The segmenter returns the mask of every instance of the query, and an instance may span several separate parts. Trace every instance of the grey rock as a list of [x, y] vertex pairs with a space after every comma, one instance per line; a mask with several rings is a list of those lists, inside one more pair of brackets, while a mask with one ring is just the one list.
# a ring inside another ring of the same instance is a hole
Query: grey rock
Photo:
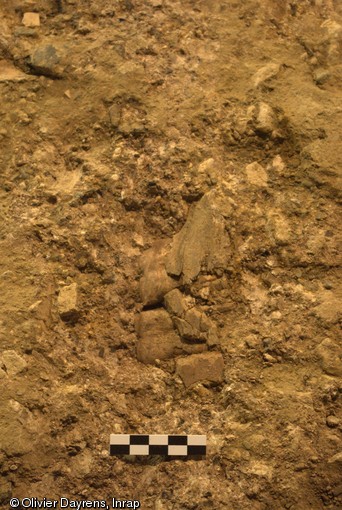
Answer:
[[23, 371], [27, 367], [27, 363], [25, 359], [19, 355], [13, 350], [7, 350], [2, 352], [0, 356], [0, 365], [9, 376], [14, 376]]
[[38, 37], [38, 33], [36, 29], [27, 27], [19, 27], [15, 29], [14, 34], [17, 37], [29, 37], [36, 38]]
[[42, 75], [52, 78], [62, 78], [63, 70], [60, 64], [60, 57], [56, 48], [50, 44], [46, 44], [48, 45], [43, 45], [36, 48], [30, 57], [29, 63], [31, 67], [35, 74]]
[[171, 291], [173, 289], [178, 286], [178, 282], [167, 274], [165, 267], [165, 258], [169, 248], [169, 243], [165, 241], [159, 241], [152, 246], [152, 248], [148, 250], [142, 255], [141, 262], [141, 268], [143, 272], [143, 276], [140, 280], [140, 294], [142, 302], [144, 306], [159, 304], [163, 301], [164, 295]]
[[165, 264], [167, 273], [173, 276], [180, 277], [183, 283], [189, 283], [196, 278], [201, 271], [212, 272], [216, 269], [228, 267], [231, 253], [229, 239], [225, 230], [225, 216], [230, 216], [232, 206], [227, 197], [222, 190], [216, 189], [206, 193], [190, 213], [185, 224], [179, 233], [174, 236], [170, 251], [167, 255]]
[[182, 347], [180, 339], [174, 329], [172, 321], [166, 310], [162, 309], [155, 309], [141, 312], [137, 318], [136, 323], [136, 331], [138, 336], [137, 349], [137, 356], [138, 360], [146, 364], [153, 364], [157, 359], [162, 360], [169, 359], [175, 356], [177, 352], [182, 352]]
[[186, 387], [190, 386], [195, 383], [202, 381], [209, 381], [218, 383], [223, 381], [224, 375], [224, 361], [221, 353], [215, 352], [208, 352], [200, 354], [194, 354], [184, 358], [179, 358], [176, 363], [176, 372], [181, 378]]
[[71, 285], [61, 288], [57, 299], [59, 313], [62, 319], [66, 322], [76, 322], [80, 316], [78, 305], [78, 294], [77, 285], [74, 281]]

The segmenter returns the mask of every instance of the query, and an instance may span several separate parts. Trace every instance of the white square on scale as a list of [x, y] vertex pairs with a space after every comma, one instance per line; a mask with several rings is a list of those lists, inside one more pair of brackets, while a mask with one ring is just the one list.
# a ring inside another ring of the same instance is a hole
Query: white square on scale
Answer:
[[129, 445], [130, 443], [130, 435], [128, 434], [111, 434], [110, 437], [110, 444], [113, 445]]
[[149, 455], [149, 445], [130, 445], [130, 455]]
[[178, 456], [176, 455], [183, 456], [189, 455], [188, 454], [188, 450], [187, 445], [169, 445], [168, 448], [168, 455], [173, 455]]

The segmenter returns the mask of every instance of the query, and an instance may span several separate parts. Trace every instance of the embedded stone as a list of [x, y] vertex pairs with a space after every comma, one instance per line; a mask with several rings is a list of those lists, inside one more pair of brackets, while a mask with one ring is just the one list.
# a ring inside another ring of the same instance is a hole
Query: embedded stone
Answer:
[[179, 317], [183, 316], [190, 305], [188, 300], [178, 289], [174, 289], [166, 294], [164, 297], [164, 304], [167, 310], [171, 315], [175, 315]]
[[29, 63], [31, 67], [35, 74], [42, 75], [52, 78], [62, 78], [62, 68], [60, 64], [60, 57], [56, 47], [50, 44], [37, 47], [31, 55]]
[[6, 350], [1, 353], [0, 361], [0, 365], [7, 374], [9, 376], [14, 376], [23, 371], [27, 367], [27, 363], [25, 359], [19, 355], [13, 350]]
[[231, 216], [232, 206], [228, 198], [222, 190], [214, 189], [204, 195], [190, 213], [185, 224], [179, 233], [174, 236], [170, 250], [166, 257], [165, 262], [166, 271], [170, 275], [181, 278], [183, 284], [189, 283], [195, 279], [201, 271], [212, 272], [216, 269], [227, 267], [229, 264], [231, 249], [229, 239], [225, 227], [225, 217]]
[[253, 78], [254, 80], [254, 86], [257, 87], [264, 84], [269, 80], [273, 78], [279, 73], [280, 69], [280, 65], [275, 63], [270, 63], [261, 68], [255, 73]]
[[176, 352], [182, 352], [182, 347], [181, 342], [179, 337], [174, 329], [172, 321], [167, 311], [161, 308], [161, 309], [150, 310], [141, 312], [137, 318], [136, 323], [136, 331], [138, 336], [137, 349], [137, 356], [138, 360], [146, 364], [153, 364], [157, 360], [164, 360], [174, 357]]
[[273, 130], [275, 130], [278, 126], [276, 115], [272, 107], [264, 102], [260, 102], [257, 109], [257, 113], [255, 123], [256, 130], [262, 134], [271, 134]]
[[342, 365], [341, 356], [342, 352], [340, 346], [329, 338], [325, 338], [317, 347], [316, 351], [320, 359], [320, 364], [323, 371], [329, 375], [337, 377], [342, 377]]
[[144, 306], [160, 304], [163, 300], [164, 296], [173, 289], [178, 286], [178, 282], [167, 274], [165, 267], [165, 258], [169, 248], [169, 243], [163, 240], [155, 243], [152, 248], [148, 250], [142, 255], [141, 262], [141, 266], [143, 273], [139, 286], [141, 299]]
[[77, 284], [75, 282], [70, 285], [61, 288], [57, 300], [58, 305], [59, 313], [62, 319], [66, 322], [75, 322], [79, 319], [78, 298]]
[[39, 13], [31, 12], [28, 12], [24, 13], [22, 22], [24, 26], [29, 27], [39, 27], [40, 25], [40, 17]]
[[223, 381], [224, 375], [224, 362], [222, 354], [218, 352], [208, 352], [204, 353], [190, 355], [190, 356], [178, 359], [176, 363], [176, 372], [181, 378], [185, 386], [188, 387], [195, 383], [202, 381], [207, 381], [219, 383]]
[[249, 164], [246, 167], [246, 172], [248, 181], [252, 184], [258, 186], [263, 187], [267, 186], [268, 177], [267, 173], [263, 167], [258, 163], [254, 162]]

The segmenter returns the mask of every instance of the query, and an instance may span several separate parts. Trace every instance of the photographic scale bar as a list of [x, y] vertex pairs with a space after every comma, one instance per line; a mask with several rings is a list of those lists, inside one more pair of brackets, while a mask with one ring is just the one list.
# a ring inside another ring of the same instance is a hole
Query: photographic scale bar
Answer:
[[110, 455], [147, 455], [176, 456], [202, 456], [206, 455], [206, 435], [150, 435], [110, 434]]

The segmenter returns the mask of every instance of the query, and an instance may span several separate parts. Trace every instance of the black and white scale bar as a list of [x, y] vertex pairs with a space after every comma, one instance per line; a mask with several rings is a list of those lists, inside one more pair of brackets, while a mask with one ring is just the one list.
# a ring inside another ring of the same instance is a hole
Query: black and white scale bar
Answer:
[[206, 435], [141, 435], [119, 434], [110, 434], [110, 455], [151, 455], [174, 456], [201, 456], [206, 455]]

